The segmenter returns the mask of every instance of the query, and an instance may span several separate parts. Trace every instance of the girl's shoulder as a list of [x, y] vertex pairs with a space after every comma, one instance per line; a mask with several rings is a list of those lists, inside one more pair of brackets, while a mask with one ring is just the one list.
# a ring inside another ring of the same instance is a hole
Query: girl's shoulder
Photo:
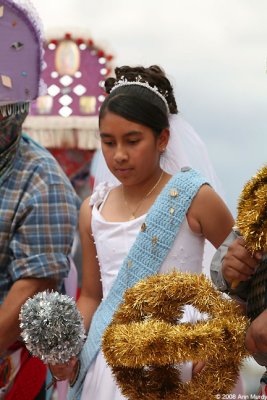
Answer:
[[92, 206], [101, 204], [104, 200], [109, 192], [115, 187], [115, 185], [108, 182], [102, 182], [97, 185], [92, 194], [89, 198], [89, 204]]

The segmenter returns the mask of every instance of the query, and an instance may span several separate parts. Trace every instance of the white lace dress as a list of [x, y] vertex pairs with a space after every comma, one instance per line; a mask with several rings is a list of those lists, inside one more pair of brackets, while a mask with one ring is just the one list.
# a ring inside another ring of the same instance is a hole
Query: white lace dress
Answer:
[[[136, 237], [145, 218], [145, 215], [133, 220], [125, 222], [109, 222], [105, 221], [101, 214], [101, 205], [103, 205], [108, 195], [110, 188], [107, 184], [101, 184], [91, 198], [91, 205], [93, 205], [92, 216], [92, 231], [97, 250], [99, 264], [100, 266], [103, 291], [103, 298], [106, 297], [118, 272]], [[186, 272], [190, 272], [198, 274], [202, 272], [202, 263], [204, 244], [204, 236], [193, 233], [185, 219], [182, 224], [173, 246], [163, 263], [160, 269], [160, 273], [166, 273], [175, 269]], [[88, 371], [85, 380], [81, 400], [125, 400], [114, 380], [111, 370], [107, 365], [102, 352], [100, 351]], [[192, 321], [196, 320], [199, 315], [194, 308], [187, 307], [183, 319]], [[185, 363], [182, 368], [182, 379], [185, 381], [191, 379], [191, 363]]]

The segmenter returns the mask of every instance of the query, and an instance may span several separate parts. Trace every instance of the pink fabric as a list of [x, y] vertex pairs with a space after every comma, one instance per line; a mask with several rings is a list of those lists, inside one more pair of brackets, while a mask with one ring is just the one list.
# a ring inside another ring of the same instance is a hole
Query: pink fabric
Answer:
[[56, 389], [57, 387], [57, 396], [58, 400], [66, 400], [67, 396], [68, 386], [68, 380], [64, 381], [57, 382]]
[[73, 257], [69, 257], [70, 265], [70, 270], [67, 278], [65, 278], [64, 282], [66, 293], [69, 296], [76, 300], [77, 294], [78, 280], [78, 276], [77, 269], [72, 258]]

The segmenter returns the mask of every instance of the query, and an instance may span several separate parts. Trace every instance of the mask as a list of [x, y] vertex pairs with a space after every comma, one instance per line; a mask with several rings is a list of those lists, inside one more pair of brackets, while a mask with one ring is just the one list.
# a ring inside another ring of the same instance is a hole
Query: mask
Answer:
[[26, 112], [22, 114], [14, 114], [5, 118], [0, 121], [0, 185], [3, 180], [10, 172], [12, 169], [13, 162], [19, 145], [21, 134], [22, 129], [22, 125], [28, 113]]
[[17, 139], [20, 136], [21, 132], [22, 123], [23, 123], [27, 115], [27, 113], [22, 113], [24, 114], [17, 114], [9, 116], [1, 120], [0, 121], [0, 155], [8, 151], [8, 150]]

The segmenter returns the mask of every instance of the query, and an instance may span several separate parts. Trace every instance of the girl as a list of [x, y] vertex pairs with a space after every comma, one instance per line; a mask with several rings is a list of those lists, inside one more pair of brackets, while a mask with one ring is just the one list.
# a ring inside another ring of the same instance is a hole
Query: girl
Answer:
[[[78, 303], [88, 335], [86, 343], [79, 359], [72, 359], [67, 366], [50, 366], [57, 379], [70, 379], [71, 388], [69, 394], [71, 400], [81, 393], [81, 399], [116, 400], [124, 399], [100, 350], [101, 337], [114, 312], [121, 301], [125, 289], [131, 286], [142, 277], [158, 272], [167, 273], [175, 267], [186, 272], [201, 273], [205, 238], [217, 248], [229, 234], [233, 225], [233, 219], [225, 204], [203, 177], [195, 171], [185, 167], [173, 178], [172, 173], [177, 172], [177, 164], [176, 153], [182, 149], [168, 147], [170, 136], [169, 115], [178, 113], [172, 86], [161, 69], [157, 66], [145, 67], [123, 67], [115, 69], [116, 77], [107, 79], [105, 86], [108, 95], [102, 105], [99, 117], [99, 126], [102, 152], [108, 169], [113, 174], [115, 186], [105, 182], [99, 185], [90, 199], [85, 199], [80, 212], [80, 231], [83, 255], [83, 275], [81, 293]], [[184, 380], [188, 379], [202, 368], [202, 362], [192, 365], [188, 364], [184, 366], [182, 373]], [[192, 310], [188, 309], [183, 318], [191, 321], [194, 316]], [[161, 232], [167, 239], [163, 245]], [[144, 246], [144, 237], [150, 245]], [[150, 227], [152, 232], [150, 241]]]

